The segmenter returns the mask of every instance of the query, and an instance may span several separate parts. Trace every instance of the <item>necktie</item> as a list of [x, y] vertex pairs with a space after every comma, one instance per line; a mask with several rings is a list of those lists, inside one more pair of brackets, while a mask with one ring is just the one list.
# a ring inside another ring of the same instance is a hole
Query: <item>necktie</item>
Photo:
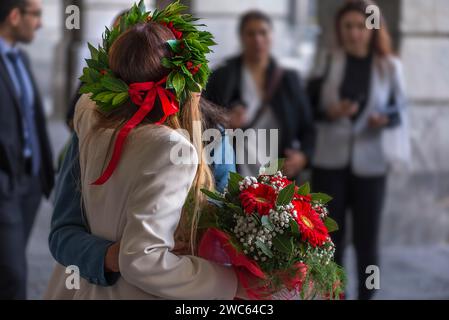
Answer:
[[23, 116], [24, 154], [26, 158], [31, 158], [31, 173], [36, 176], [39, 172], [41, 159], [39, 142], [34, 113], [34, 105], [28, 88], [26, 85], [26, 80], [27, 75], [25, 74], [26, 70], [20, 66], [21, 61], [19, 52], [9, 52], [7, 56], [11, 63], [14, 69], [15, 76], [17, 80], [19, 88], [18, 96], [20, 101], [20, 106]]

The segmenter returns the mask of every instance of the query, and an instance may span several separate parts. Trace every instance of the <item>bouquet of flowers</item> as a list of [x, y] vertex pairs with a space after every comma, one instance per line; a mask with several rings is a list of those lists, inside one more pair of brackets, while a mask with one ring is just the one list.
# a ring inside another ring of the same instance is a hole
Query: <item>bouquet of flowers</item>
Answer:
[[[227, 187], [223, 194], [206, 190], [202, 190], [213, 205], [213, 210], [203, 216], [201, 225], [206, 229], [199, 246], [199, 256], [218, 263], [234, 265], [241, 283], [245, 286], [250, 299], [267, 299], [274, 298], [291, 299], [295, 298], [310, 299], [317, 297], [327, 299], [338, 299], [343, 295], [345, 276], [342, 268], [333, 261], [335, 247], [328, 233], [338, 229], [336, 222], [330, 218], [326, 205], [332, 198], [322, 193], [311, 193], [309, 184], [307, 183], [299, 187], [285, 177], [280, 170], [270, 175], [262, 170], [259, 177], [243, 177], [235, 173], [231, 173]], [[257, 288], [252, 287], [248, 282], [248, 273], [260, 280]]]

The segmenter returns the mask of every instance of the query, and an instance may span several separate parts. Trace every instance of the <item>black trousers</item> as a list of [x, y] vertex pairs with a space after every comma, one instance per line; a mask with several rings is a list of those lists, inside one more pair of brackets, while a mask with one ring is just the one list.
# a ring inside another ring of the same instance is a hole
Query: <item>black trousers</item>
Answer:
[[347, 230], [346, 218], [349, 211], [352, 215], [352, 233], [357, 262], [358, 282], [358, 298], [362, 300], [367, 300], [372, 298], [375, 290], [370, 290], [366, 288], [365, 282], [368, 275], [366, 273], [366, 267], [370, 265], [379, 265], [378, 252], [378, 238], [381, 215], [384, 203], [386, 187], [386, 177], [382, 176], [365, 178], [352, 174], [350, 169], [335, 170], [315, 169], [312, 172], [312, 187], [315, 192], [323, 192], [330, 195], [334, 198], [329, 204], [330, 216], [335, 219], [339, 226], [339, 230], [331, 235], [336, 247], [335, 260], [342, 266], [344, 249], [345, 245], [344, 241]]
[[27, 277], [27, 271], [26, 248], [42, 196], [40, 183], [37, 177], [26, 176], [20, 182], [14, 194], [6, 196], [0, 194], [0, 300], [26, 299]]

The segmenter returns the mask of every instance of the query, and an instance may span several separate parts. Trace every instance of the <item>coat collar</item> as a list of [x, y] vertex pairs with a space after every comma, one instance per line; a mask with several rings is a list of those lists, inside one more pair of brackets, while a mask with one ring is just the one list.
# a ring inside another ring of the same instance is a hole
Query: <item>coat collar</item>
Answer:
[[[228, 59], [226, 62], [227, 73], [230, 78], [228, 81], [234, 85], [228, 87], [230, 92], [225, 96], [229, 96], [233, 95], [232, 92], [238, 92], [237, 96], [241, 97], [241, 93], [240, 93], [242, 81], [243, 56], [241, 54]], [[273, 75], [275, 71], [279, 66], [275, 58], [270, 56], [269, 64], [266, 73], [266, 77], [267, 81], [266, 85], [268, 88], [271, 84], [269, 81], [273, 79]]]
[[[237, 56], [235, 56], [227, 60], [226, 64], [227, 64], [229, 68], [233, 69], [235, 72], [240, 73], [243, 63], [243, 55], [241, 54]], [[269, 76], [273, 74], [274, 70], [278, 67], [278, 63], [274, 57], [270, 56], [269, 63], [267, 70], [267, 79], [271, 79], [270, 78]]]

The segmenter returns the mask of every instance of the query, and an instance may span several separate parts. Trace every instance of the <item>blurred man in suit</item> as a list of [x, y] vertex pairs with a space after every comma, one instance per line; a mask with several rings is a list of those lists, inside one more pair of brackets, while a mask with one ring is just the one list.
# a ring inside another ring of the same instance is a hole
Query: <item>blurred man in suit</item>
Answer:
[[25, 251], [36, 214], [43, 194], [48, 197], [52, 189], [54, 181], [54, 172], [52, 164], [52, 157], [42, 104], [27, 56], [17, 47], [17, 43], [29, 43], [33, 40], [35, 31], [41, 27], [42, 0], [0, 0], [0, 7], [0, 194], [0, 299], [26, 299], [26, 286], [27, 272]]

